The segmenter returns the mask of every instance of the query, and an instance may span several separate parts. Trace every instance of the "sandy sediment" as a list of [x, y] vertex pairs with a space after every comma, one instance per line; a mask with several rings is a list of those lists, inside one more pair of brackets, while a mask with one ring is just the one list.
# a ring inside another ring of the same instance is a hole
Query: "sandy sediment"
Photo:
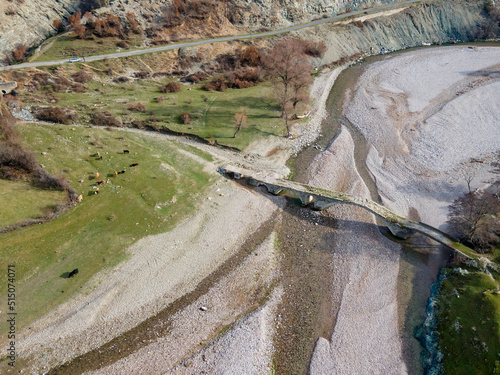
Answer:
[[500, 84], [500, 47], [444, 47], [421, 50], [392, 56], [369, 66], [358, 82], [355, 94], [346, 109], [346, 115], [353, 125], [361, 131], [371, 146], [367, 164], [376, 181], [379, 192], [385, 205], [404, 216], [408, 216], [411, 207], [416, 209], [425, 223], [445, 227], [447, 208], [451, 201], [467, 189], [464, 176], [474, 176], [472, 189], [484, 187], [490, 178], [491, 163], [500, 143], [500, 127], [497, 120], [500, 115], [500, 103], [498, 99]]
[[[334, 331], [331, 337], [322, 337], [317, 341], [310, 367], [310, 374], [355, 374], [406, 373], [406, 366], [403, 359], [398, 324], [398, 309], [396, 301], [400, 251], [399, 245], [393, 243], [381, 235], [375, 223], [373, 216], [356, 207], [340, 205], [328, 208], [329, 214], [338, 219], [338, 230], [335, 237], [334, 266], [332, 273], [333, 292], [331, 304], [336, 305], [337, 315]], [[344, 191], [369, 198], [369, 192], [356, 171], [353, 154], [354, 146], [352, 139], [346, 128], [342, 127], [340, 133], [333, 144], [323, 153], [315, 159], [311, 168], [311, 185], [334, 190]], [[344, 168], [331, 168], [341, 164]]]
[[[91, 373], [102, 375], [136, 372], [143, 374], [158, 374], [172, 368], [171, 374], [198, 373], [222, 373], [230, 369], [239, 369], [238, 373], [267, 373], [271, 364], [273, 324], [274, 312], [280, 295], [279, 290], [272, 290], [277, 275], [277, 255], [274, 245], [276, 235], [273, 233], [259, 246], [234, 270], [223, 278], [206, 293], [187, 307], [170, 318], [173, 323], [167, 336], [161, 337], [125, 358]], [[265, 305], [230, 329], [216, 340], [212, 340], [221, 330], [232, 325], [237, 317], [246, 315], [249, 311], [260, 305], [261, 301], [268, 293], [272, 296]], [[241, 361], [238, 353], [245, 353], [249, 360]], [[199, 348], [204, 347], [192, 357], [188, 358]]]
[[60, 307], [44, 318], [34, 323], [19, 341], [19, 356], [37, 359], [32, 361], [33, 369], [49, 368], [96, 348], [155, 314], [182, 296], [190, 292], [207, 276], [238, 251], [246, 238], [279, 209], [280, 199], [267, 199], [256, 193], [221, 178], [215, 185], [206, 200], [197, 213], [171, 231], [163, 234], [144, 238], [128, 249], [131, 258], [114, 269], [98, 274], [78, 298]]

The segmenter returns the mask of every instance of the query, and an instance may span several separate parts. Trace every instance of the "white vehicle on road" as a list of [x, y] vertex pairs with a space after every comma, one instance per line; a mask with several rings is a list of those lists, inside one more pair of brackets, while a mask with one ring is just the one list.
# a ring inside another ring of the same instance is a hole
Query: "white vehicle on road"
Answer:
[[70, 63], [77, 62], [82, 62], [83, 60], [82, 58], [76, 57], [71, 57], [69, 60]]

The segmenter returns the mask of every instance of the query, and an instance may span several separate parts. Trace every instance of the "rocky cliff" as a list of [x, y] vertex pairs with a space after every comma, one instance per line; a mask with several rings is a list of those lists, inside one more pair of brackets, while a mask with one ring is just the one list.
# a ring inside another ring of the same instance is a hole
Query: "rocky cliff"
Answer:
[[302, 38], [308, 40], [324, 41], [327, 46], [327, 50], [320, 64], [328, 64], [352, 56], [368, 54], [375, 54], [402, 49], [415, 46], [475, 40], [479, 26], [483, 19], [482, 12], [482, 1], [475, 1], [463, 2], [450, 0], [429, 2], [412, 5], [402, 9], [385, 12], [374, 17], [370, 16], [358, 17], [342, 23], [326, 23], [313, 28], [303, 29], [295, 33]]
[[52, 24], [55, 19], [62, 19], [75, 12], [79, 6], [79, 0], [23, 0], [25, 1], [16, 0], [12, 1], [2, 0], [0, 3], [0, 61], [3, 60], [5, 55], [13, 50], [20, 45], [24, 45], [29, 47], [38, 44], [48, 37], [56, 32]]

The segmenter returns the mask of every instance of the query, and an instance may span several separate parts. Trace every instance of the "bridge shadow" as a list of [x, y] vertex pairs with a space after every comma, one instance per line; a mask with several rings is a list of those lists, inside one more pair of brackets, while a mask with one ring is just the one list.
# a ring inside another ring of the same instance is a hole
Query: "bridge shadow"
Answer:
[[[379, 223], [380, 220], [375, 216], [377, 223], [372, 223], [364, 221], [341, 219], [332, 215], [325, 210], [321, 211], [315, 210], [308, 206], [304, 206], [298, 198], [282, 197], [287, 200], [287, 204], [284, 210], [288, 213], [295, 216], [302, 221], [312, 221], [319, 226], [327, 227], [333, 230], [341, 230], [344, 232], [352, 232], [354, 235], [359, 232], [358, 227], [363, 226], [369, 232], [376, 231], [380, 232], [385, 237], [394, 242], [401, 244], [411, 243], [411, 239], [404, 240], [394, 236], [385, 225]], [[244, 180], [231, 180], [240, 186], [246, 189], [258, 194], [275, 203], [276, 196], [268, 192], [264, 186], [254, 187], [250, 185]], [[364, 208], [357, 207], [360, 211], [367, 212]]]
[[[299, 221], [306, 222], [331, 229], [333, 234], [337, 231], [350, 234], [355, 239], [366, 237], [374, 238], [370, 233], [378, 233], [390, 241], [398, 244], [403, 247], [405, 251], [414, 251], [421, 254], [425, 258], [429, 253], [434, 253], [440, 249], [442, 245], [435, 241], [417, 232], [407, 239], [402, 239], [393, 235], [385, 224], [375, 215], [375, 223], [368, 221], [351, 220], [337, 217], [328, 210], [318, 211], [308, 206], [304, 206], [298, 198], [283, 197], [288, 202], [284, 209], [285, 213], [295, 216]], [[268, 192], [264, 186], [255, 187], [250, 185], [244, 180], [231, 180], [244, 188], [260, 195], [276, 204], [276, 196]], [[363, 208], [351, 205], [351, 207], [371, 215]], [[342, 206], [345, 204], [339, 203], [338, 206]]]

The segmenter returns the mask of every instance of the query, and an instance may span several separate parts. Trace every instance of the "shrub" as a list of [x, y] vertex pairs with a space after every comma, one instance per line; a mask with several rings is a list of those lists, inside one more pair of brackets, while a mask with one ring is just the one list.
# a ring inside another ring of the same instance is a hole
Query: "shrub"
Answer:
[[190, 124], [192, 122], [192, 118], [191, 114], [185, 111], [180, 115], [180, 120], [182, 124]]
[[139, 25], [136, 20], [134, 14], [129, 12], [129, 13], [126, 14], [126, 17], [129, 23], [131, 29], [134, 33], [139, 34], [140, 34], [141, 30]]
[[102, 112], [98, 112], [93, 115], [92, 119], [92, 123], [96, 125], [106, 126], [121, 127], [122, 123], [121, 119], [117, 118], [111, 113], [108, 111], [104, 111]]
[[57, 31], [59, 33], [64, 31], [65, 29], [65, 27], [61, 20], [57, 19], [53, 21], [53, 26]]
[[218, 78], [214, 78], [211, 82], [206, 83], [202, 88], [205, 90], [210, 91], [217, 91], [224, 92], [228, 87], [224, 81], [225, 80], [221, 77], [216, 77]]
[[165, 85], [160, 88], [160, 92], [165, 93], [176, 93], [181, 91], [182, 89], [182, 85], [178, 82], [171, 82], [166, 85]]
[[36, 117], [41, 120], [44, 121], [59, 123], [64, 124], [69, 124], [77, 118], [76, 112], [68, 111], [70, 110], [58, 106], [54, 106], [56, 107], [51, 107], [43, 109], [36, 113]]
[[72, 76], [73, 80], [79, 83], [86, 83], [92, 80], [92, 76], [85, 71], [83, 70], [73, 74]]
[[249, 46], [244, 50], [240, 52], [240, 57], [239, 55], [240, 63], [243, 65], [256, 66], [258, 65], [260, 60], [260, 56], [259, 52], [255, 46], [251, 45], [252, 46]]
[[129, 45], [126, 41], [122, 40], [121, 40], [116, 43], [118, 47], [123, 48], [129, 48]]
[[85, 85], [80, 83], [74, 83], [71, 88], [71, 91], [74, 92], [79, 93], [83, 93], [87, 91], [87, 89]]
[[23, 45], [21, 45], [12, 51], [12, 55], [15, 61], [24, 61], [27, 51], [25, 46]]
[[208, 77], [207, 73], [206, 73], [203, 71], [199, 71], [197, 72], [192, 74], [186, 77], [186, 80], [187, 82], [198, 83], [207, 79]]
[[304, 53], [310, 56], [318, 58], [324, 57], [323, 56], [326, 51], [326, 46], [324, 42], [323, 41], [315, 42], [311, 41], [309, 42], [305, 42], [305, 46]]
[[146, 110], [145, 106], [143, 103], [139, 102], [135, 103], [131, 102], [127, 104], [128, 109], [131, 111], [141, 112], [145, 112]]
[[125, 76], [120, 76], [115, 78], [112, 81], [116, 83], [124, 83], [129, 81], [131, 79]]
[[135, 72], [134, 75], [135, 78], [143, 79], [148, 78], [151, 76], [151, 73], [144, 71], [138, 71], [140, 72]]
[[60, 76], [53, 78], [53, 83], [52, 85], [55, 91], [58, 92], [64, 92], [69, 91], [72, 87], [72, 82], [68, 79], [64, 77]]

